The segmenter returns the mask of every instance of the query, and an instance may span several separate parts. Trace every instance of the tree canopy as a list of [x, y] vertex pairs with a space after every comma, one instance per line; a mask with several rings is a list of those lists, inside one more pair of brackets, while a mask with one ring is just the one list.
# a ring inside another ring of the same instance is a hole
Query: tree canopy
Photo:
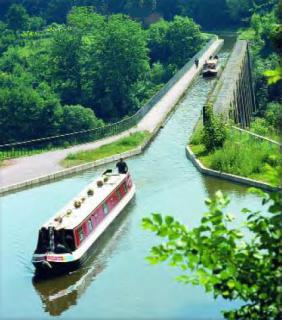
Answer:
[[[202, 46], [204, 41], [198, 25], [188, 18], [177, 17], [171, 22], [160, 22], [151, 26], [152, 30], [158, 29], [158, 25], [163, 23], [167, 29], [164, 37], [159, 44], [167, 54], [161, 58], [157, 56], [153, 58], [159, 39], [149, 36], [153, 32], [145, 30], [140, 23], [125, 15], [119, 14], [104, 16], [98, 13], [93, 6], [72, 7], [72, 1], [52, 1], [44, 5], [47, 13], [51, 6], [63, 6], [68, 13], [63, 24], [52, 23], [38, 32], [39, 25], [43, 26], [42, 18], [32, 15], [42, 2], [33, 7], [29, 1], [13, 4], [6, 11], [5, 22], [0, 22], [0, 53], [0, 73], [6, 84], [1, 87], [2, 92], [0, 110], [4, 122], [11, 123], [3, 126], [2, 142], [6, 142], [41, 137], [68, 131], [96, 127], [105, 121], [110, 122], [117, 121], [136, 112], [171, 76], [178, 69]], [[46, 108], [51, 118], [40, 126]], [[82, 121], [79, 127], [79, 121], [74, 121], [75, 115]], [[22, 127], [14, 131], [17, 122]], [[17, 107], [12, 106], [13, 101], [17, 101]], [[58, 16], [55, 21], [62, 21]], [[13, 118], [13, 111], [18, 115]], [[10, 85], [6, 85], [9, 78]], [[50, 110], [53, 102], [53, 111]]]

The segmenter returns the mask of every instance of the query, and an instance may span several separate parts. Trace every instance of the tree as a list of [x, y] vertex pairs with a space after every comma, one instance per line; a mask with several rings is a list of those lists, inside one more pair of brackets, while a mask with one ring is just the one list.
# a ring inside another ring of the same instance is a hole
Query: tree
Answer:
[[156, 23], [151, 25], [148, 31], [148, 42], [150, 50], [150, 55], [153, 62], [159, 61], [168, 64], [174, 64], [179, 68], [183, 66], [200, 48], [203, 43], [203, 39], [199, 27], [192, 19], [185, 17], [175, 16], [172, 22], [168, 22], [161, 20]]
[[132, 102], [134, 83], [144, 78], [149, 71], [149, 67], [145, 33], [140, 24], [125, 16], [119, 15], [114, 15], [109, 17], [103, 29], [88, 37], [84, 43], [83, 54], [81, 59], [82, 81], [82, 88], [85, 104], [93, 108], [98, 117], [109, 120], [116, 119], [130, 113], [135, 110], [136, 106]]
[[168, 61], [168, 50], [166, 42], [166, 37], [169, 27], [169, 22], [166, 21], [162, 19], [157, 22], [153, 24], [151, 24], [147, 32], [148, 40], [148, 46], [150, 50], [150, 57], [152, 62], [156, 62], [159, 61], [163, 63]]
[[54, 21], [60, 23], [64, 23], [66, 19], [66, 17], [68, 13], [71, 9], [75, 2], [74, 0], [51, 0], [49, 1], [48, 2], [48, 6], [45, 14], [48, 22], [52, 22]]
[[54, 94], [49, 86], [43, 82], [35, 88], [33, 86], [33, 77], [29, 74], [22, 71], [19, 76], [0, 73], [0, 80], [1, 84], [0, 93], [0, 143], [2, 144], [16, 141], [20, 141], [52, 135], [58, 133], [61, 120], [62, 110], [58, 97]]
[[50, 56], [51, 72], [53, 80], [52, 80], [55, 91], [59, 93], [63, 104], [75, 104], [80, 102], [81, 89], [80, 88], [80, 76], [79, 55], [81, 44], [81, 35], [77, 32], [73, 32], [65, 28], [56, 32], [55, 33], [51, 43]]
[[94, 7], [74, 7], [68, 15], [67, 18], [67, 25], [73, 29], [75, 29], [75, 33], [76, 32], [87, 34], [98, 32], [98, 31], [103, 29], [104, 24], [105, 20], [104, 16], [101, 15], [96, 13]]
[[[236, 310], [224, 312], [225, 317], [229, 319], [248, 319], [261, 320], [280, 319], [281, 313], [280, 305], [282, 289], [280, 280], [282, 275], [280, 250], [281, 246], [281, 232], [280, 225], [282, 217], [281, 211], [282, 199], [280, 193], [273, 193], [269, 195], [256, 191], [262, 198], [262, 204], [269, 205], [267, 214], [257, 211], [252, 211], [245, 208], [240, 211], [247, 215], [246, 222], [240, 227], [234, 227], [233, 220], [235, 219], [233, 215], [226, 212], [226, 208], [229, 203], [229, 198], [218, 191], [213, 199], [207, 199], [208, 212], [203, 215], [199, 226], [190, 230], [171, 216], [162, 217], [159, 213], [154, 213], [151, 218], [143, 218], [142, 223], [144, 228], [153, 232], [158, 236], [167, 240], [159, 245], [152, 247], [148, 261], [153, 264], [168, 261], [171, 266], [179, 268], [184, 274], [177, 278], [180, 282], [202, 285], [207, 292], [213, 291], [214, 297], [221, 296], [225, 299], [233, 300], [238, 299], [242, 300], [246, 303]], [[248, 235], [243, 235], [247, 229]]]
[[169, 62], [176, 64], [178, 68], [182, 67], [195, 53], [199, 51], [203, 43], [203, 39], [200, 31], [200, 27], [192, 19], [185, 17], [175, 16], [173, 20], [170, 24], [166, 36], [166, 40], [169, 52]]
[[5, 51], [6, 51], [9, 46], [16, 40], [16, 36], [15, 32], [7, 28], [7, 24], [3, 23], [5, 22], [0, 21], [0, 55]]
[[9, 28], [13, 30], [26, 30], [28, 26], [29, 15], [28, 14], [25, 8], [20, 4], [12, 4], [9, 8], [9, 9], [6, 15], [6, 19], [8, 27]]
[[253, 7], [253, 1], [249, 0], [226, 0], [226, 2], [230, 16], [233, 20], [234, 21], [239, 21], [243, 19], [250, 17], [250, 12]]

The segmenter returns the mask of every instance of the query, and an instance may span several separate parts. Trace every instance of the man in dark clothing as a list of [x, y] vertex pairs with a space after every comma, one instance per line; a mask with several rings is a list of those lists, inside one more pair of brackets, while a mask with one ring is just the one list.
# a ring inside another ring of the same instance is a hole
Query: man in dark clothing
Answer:
[[128, 172], [128, 168], [126, 163], [124, 162], [122, 158], [117, 162], [116, 166], [118, 170], [119, 174], [126, 174]]
[[195, 62], [196, 68], [198, 68], [199, 63], [199, 59], [197, 58], [196, 57]]

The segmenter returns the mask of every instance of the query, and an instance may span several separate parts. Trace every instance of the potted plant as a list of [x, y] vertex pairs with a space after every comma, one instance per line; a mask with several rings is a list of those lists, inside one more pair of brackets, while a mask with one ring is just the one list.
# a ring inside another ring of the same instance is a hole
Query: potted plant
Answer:
[[100, 187], [104, 186], [103, 185], [103, 181], [102, 180], [98, 180], [97, 182], [97, 186]]
[[94, 190], [93, 189], [89, 189], [87, 192], [88, 197], [89, 196], [93, 196], [94, 194]]
[[81, 205], [81, 201], [77, 200], [74, 201], [74, 206], [75, 208], [79, 208]]

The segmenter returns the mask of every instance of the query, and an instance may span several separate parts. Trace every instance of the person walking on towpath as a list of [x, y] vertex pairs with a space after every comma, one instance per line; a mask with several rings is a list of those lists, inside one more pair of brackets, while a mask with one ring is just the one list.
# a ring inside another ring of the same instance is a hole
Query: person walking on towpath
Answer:
[[197, 58], [196, 57], [195, 62], [196, 68], [198, 68], [199, 63], [199, 59]]
[[127, 164], [123, 161], [123, 158], [122, 158], [117, 162], [116, 166], [118, 170], [119, 174], [126, 174], [128, 172], [128, 168]]

